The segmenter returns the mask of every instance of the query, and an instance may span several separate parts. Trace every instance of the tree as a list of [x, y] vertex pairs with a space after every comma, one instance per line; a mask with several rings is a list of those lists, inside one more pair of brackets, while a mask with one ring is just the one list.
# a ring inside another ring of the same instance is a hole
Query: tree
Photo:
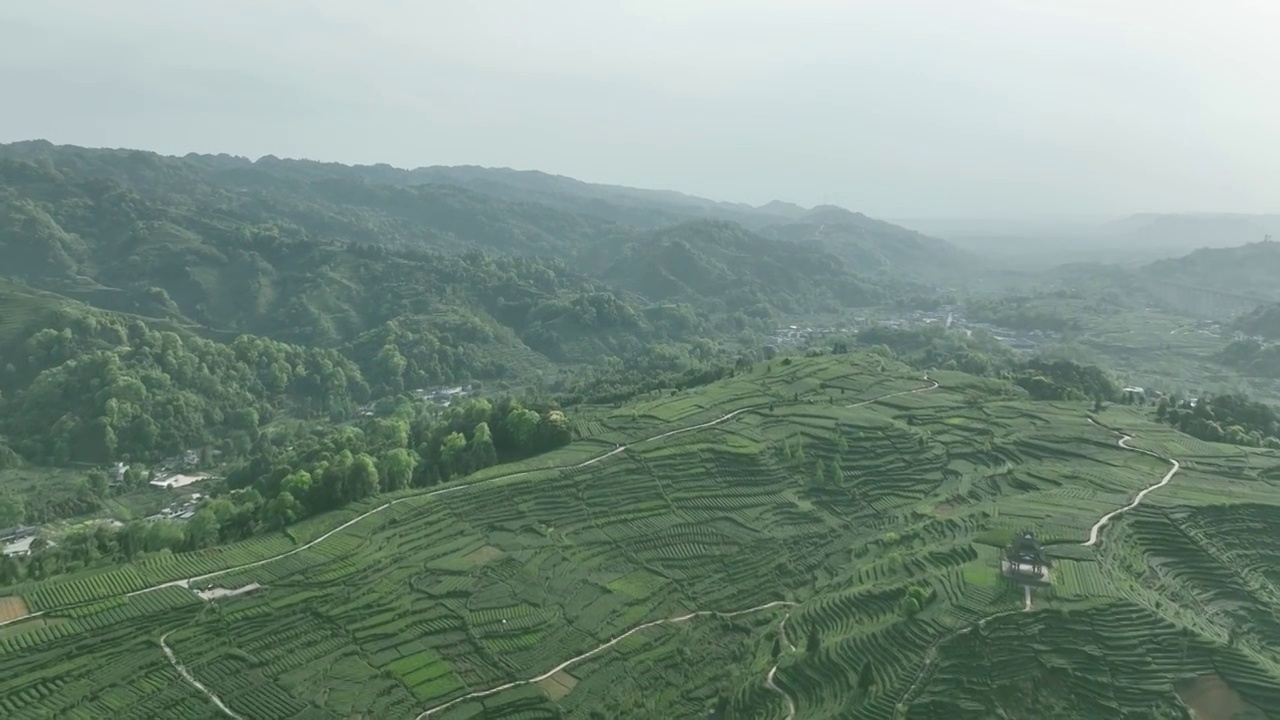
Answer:
[[304, 504], [308, 502], [312, 493], [313, 479], [312, 475], [304, 470], [298, 470], [291, 473], [281, 481], [281, 492], [290, 494], [295, 499]]
[[186, 546], [190, 549], [198, 549], [209, 546], [217, 542], [219, 535], [219, 520], [213, 510], [207, 506], [197, 511], [193, 517], [187, 522], [184, 533]]
[[380, 418], [374, 421], [371, 436], [371, 445], [382, 448], [403, 448], [409, 446], [409, 424], [406, 420], [397, 418]]
[[481, 421], [474, 428], [471, 439], [468, 444], [472, 468], [479, 469], [497, 464], [497, 456], [491, 432], [487, 422]]
[[815, 654], [820, 650], [821, 639], [817, 625], [811, 625], [807, 631], [805, 651], [809, 654]]
[[872, 691], [875, 687], [874, 669], [871, 660], [867, 659], [862, 665], [858, 678], [857, 687], [860, 692], [865, 693]]
[[537, 450], [543, 451], [564, 446], [572, 440], [572, 429], [565, 414], [559, 410], [551, 410], [540, 418], [538, 436]]
[[899, 610], [901, 615], [906, 618], [910, 618], [920, 611], [921, 608], [918, 599], [910, 595], [903, 598], [900, 604]]
[[104, 470], [98, 469], [93, 469], [88, 472], [86, 478], [88, 486], [93, 495], [100, 499], [107, 497], [109, 485], [109, 479], [107, 474]]
[[504, 420], [515, 447], [514, 450], [521, 455], [534, 451], [537, 429], [541, 419], [537, 412], [516, 406]]
[[379, 493], [380, 487], [378, 473], [374, 459], [366, 453], [361, 453], [355, 456], [347, 477], [347, 481], [344, 487], [346, 501], [358, 500]]
[[291, 524], [301, 517], [305, 513], [305, 508], [294, 497], [290, 492], [283, 490], [268, 502], [264, 511], [267, 526], [276, 529], [282, 528]]
[[450, 475], [460, 469], [464, 459], [467, 443], [465, 436], [459, 432], [451, 432], [445, 437], [440, 446], [440, 462], [445, 471]]
[[10, 492], [0, 493], [0, 528], [5, 528], [20, 524], [24, 520], [26, 511], [24, 502], [20, 496]]
[[393, 491], [409, 487], [417, 461], [417, 455], [402, 447], [398, 447], [384, 453], [380, 466], [380, 474], [383, 491]]

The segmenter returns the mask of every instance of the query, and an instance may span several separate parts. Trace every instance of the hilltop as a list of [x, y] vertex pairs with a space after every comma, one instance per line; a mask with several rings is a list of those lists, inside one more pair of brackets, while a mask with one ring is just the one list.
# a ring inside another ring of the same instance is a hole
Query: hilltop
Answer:
[[[826, 247], [770, 237], [796, 212], [781, 202], [757, 209], [670, 193], [594, 185], [539, 173], [473, 168], [425, 168], [411, 171], [265, 158], [255, 161], [225, 156], [166, 157], [141, 151], [87, 149], [32, 141], [0, 147], [0, 250], [8, 260], [2, 273], [34, 288], [61, 294], [99, 308], [168, 319], [226, 338], [245, 332], [287, 342], [341, 348], [407, 314], [413, 324], [442, 314], [506, 345], [522, 345], [553, 363], [633, 356], [639, 344], [679, 343], [768, 328], [768, 316], [871, 304], [904, 291], [927, 292], [931, 269], [919, 235], [839, 210], [860, 223], [860, 241], [877, 246], [874, 257], [849, 251], [849, 241]], [[685, 302], [677, 328], [664, 319], [672, 301]], [[676, 240], [695, 261], [671, 268]], [[724, 318], [749, 308], [753, 315]]]
[[[3, 607], [14, 618], [29, 610], [45, 614], [4, 627], [0, 642], [0, 707], [14, 714], [209, 716], [215, 700], [242, 717], [350, 716], [458, 718], [493, 715], [550, 718], [782, 717], [892, 719], [1023, 717], [1152, 719], [1280, 706], [1275, 606], [1265, 558], [1274, 553], [1280, 458], [1274, 451], [1201, 443], [1153, 419], [1148, 408], [1079, 402], [1034, 400], [1012, 383], [951, 372], [920, 374], [874, 352], [756, 362], [735, 377], [692, 391], [650, 396], [618, 407], [581, 408], [570, 445], [534, 460], [481, 471], [443, 489], [399, 491], [259, 537], [204, 551], [154, 555], [15, 587]], [[999, 558], [1014, 531], [1035, 531], [1051, 557], [1050, 585], [1024, 589], [1000, 577]]]
[[1183, 256], [1154, 262], [1141, 269], [1140, 273], [1158, 281], [1171, 282], [1237, 295], [1249, 296], [1272, 301], [1280, 300], [1280, 288], [1274, 280], [1280, 272], [1280, 242], [1256, 242], [1233, 247], [1201, 248]]
[[833, 254], [812, 247], [794, 247], [762, 237], [730, 222], [701, 220], [691, 221], [653, 232], [617, 248], [597, 254], [601, 277], [614, 285], [659, 302], [685, 301], [700, 307], [712, 306], [721, 312], [744, 312], [749, 316], [768, 316], [774, 308], [790, 314], [820, 311], [833, 312], [842, 308], [871, 306], [887, 299], [884, 288], [847, 271], [844, 262]]

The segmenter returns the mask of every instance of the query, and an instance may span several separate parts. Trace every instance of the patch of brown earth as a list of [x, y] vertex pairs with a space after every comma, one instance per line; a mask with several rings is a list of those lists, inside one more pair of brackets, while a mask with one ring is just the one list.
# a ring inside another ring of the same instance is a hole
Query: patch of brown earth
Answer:
[[1217, 674], [1207, 674], [1179, 683], [1175, 688], [1177, 695], [1190, 710], [1195, 720], [1266, 720], [1266, 716], [1261, 710], [1247, 702]]
[[20, 596], [7, 596], [5, 597], [0, 597], [0, 622], [17, 619], [26, 616], [29, 610]]
[[500, 549], [491, 545], [485, 545], [465, 555], [463, 559], [474, 564], [485, 564], [506, 554]]
[[549, 677], [537, 682], [537, 685], [546, 693], [550, 700], [557, 701], [567, 695], [578, 684], [578, 679], [562, 670]]

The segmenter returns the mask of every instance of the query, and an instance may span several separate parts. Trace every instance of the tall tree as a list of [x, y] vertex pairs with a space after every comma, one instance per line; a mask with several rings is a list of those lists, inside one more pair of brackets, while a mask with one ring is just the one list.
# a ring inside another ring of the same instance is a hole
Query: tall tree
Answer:
[[388, 451], [383, 456], [380, 465], [380, 474], [383, 490], [392, 491], [403, 489], [409, 486], [418, 457], [410, 451], [402, 447], [398, 447]]
[[819, 651], [821, 643], [821, 637], [817, 625], [815, 624], [810, 626], [807, 632], [805, 652], [809, 654], [813, 654]]

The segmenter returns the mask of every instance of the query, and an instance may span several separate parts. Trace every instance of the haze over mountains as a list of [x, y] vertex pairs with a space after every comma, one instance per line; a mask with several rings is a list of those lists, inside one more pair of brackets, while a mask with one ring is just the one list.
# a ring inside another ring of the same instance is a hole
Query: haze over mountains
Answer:
[[923, 219], [898, 219], [893, 222], [948, 240], [965, 249], [1031, 265], [1041, 266], [1104, 257], [1110, 262], [1132, 264], [1182, 255], [1200, 248], [1225, 248], [1261, 241], [1267, 236], [1280, 237], [1280, 214], [1243, 214], [1200, 212], [1180, 213], [1138, 213], [1123, 217], [1087, 216], [1066, 216], [1053, 218]]

